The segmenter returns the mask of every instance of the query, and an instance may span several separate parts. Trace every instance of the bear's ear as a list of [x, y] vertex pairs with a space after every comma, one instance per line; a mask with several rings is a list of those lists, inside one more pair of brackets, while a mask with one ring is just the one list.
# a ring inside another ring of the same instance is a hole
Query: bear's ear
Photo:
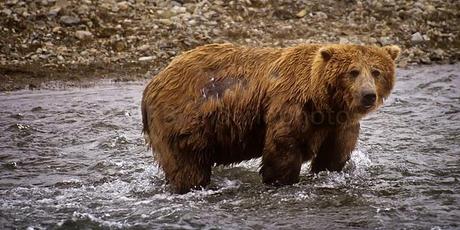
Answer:
[[332, 53], [332, 48], [330, 47], [321, 47], [319, 51], [324, 61], [327, 61], [331, 59], [333, 52]]
[[383, 49], [390, 55], [393, 60], [396, 60], [398, 58], [401, 51], [401, 50], [398, 46], [394, 45], [390, 45], [388, 46], [384, 46]]

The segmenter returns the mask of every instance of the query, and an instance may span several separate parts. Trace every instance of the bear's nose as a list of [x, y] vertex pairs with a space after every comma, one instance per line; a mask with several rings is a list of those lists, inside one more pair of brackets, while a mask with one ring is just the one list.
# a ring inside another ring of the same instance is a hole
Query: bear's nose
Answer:
[[362, 96], [361, 102], [364, 107], [368, 107], [373, 106], [376, 100], [376, 94], [373, 92], [364, 92]]

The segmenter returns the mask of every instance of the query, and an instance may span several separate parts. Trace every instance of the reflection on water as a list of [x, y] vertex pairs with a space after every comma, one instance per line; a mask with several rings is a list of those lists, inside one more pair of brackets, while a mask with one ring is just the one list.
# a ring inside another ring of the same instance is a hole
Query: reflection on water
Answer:
[[239, 228], [310, 228], [315, 229], [348, 228], [402, 228], [447, 229], [460, 227], [460, 156], [460, 64], [440, 66], [420, 67], [410, 70], [399, 70], [396, 89], [383, 108], [363, 121], [359, 146], [343, 173], [322, 173], [315, 175], [308, 175], [308, 165], [304, 165], [300, 184], [278, 188], [263, 185], [258, 174], [258, 160], [248, 161], [231, 168], [218, 167], [214, 169], [212, 182], [208, 189], [181, 195], [171, 194], [165, 185], [162, 173], [153, 164], [151, 153], [145, 149], [142, 136], [139, 105], [143, 84], [108, 85], [85, 89], [26, 91], [0, 94], [0, 228], [20, 227], [65, 228], [69, 227], [86, 228], [222, 228], [226, 229]]

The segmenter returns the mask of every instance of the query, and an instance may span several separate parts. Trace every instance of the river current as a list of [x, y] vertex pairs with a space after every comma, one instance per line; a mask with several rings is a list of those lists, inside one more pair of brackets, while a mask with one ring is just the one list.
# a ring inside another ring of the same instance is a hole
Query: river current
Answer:
[[365, 118], [362, 123], [359, 144], [343, 173], [308, 174], [308, 164], [303, 166], [300, 184], [278, 188], [263, 185], [258, 174], [259, 160], [253, 160], [230, 167], [214, 167], [211, 185], [205, 189], [181, 195], [172, 194], [164, 182], [164, 175], [154, 164], [151, 152], [147, 150], [141, 132], [140, 101], [145, 82], [137, 83], [101, 84], [88, 88], [53, 89], [32, 91], [26, 90], [0, 94], [0, 229], [20, 228], [39, 229], [116, 229], [120, 228], [155, 229], [378, 229], [460, 229], [460, 64], [417, 67], [398, 70], [395, 90], [381, 109]]

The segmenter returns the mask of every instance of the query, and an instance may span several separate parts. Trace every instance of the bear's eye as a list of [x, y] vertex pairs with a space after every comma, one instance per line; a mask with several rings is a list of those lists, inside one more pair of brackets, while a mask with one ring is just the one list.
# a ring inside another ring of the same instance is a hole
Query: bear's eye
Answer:
[[357, 77], [360, 73], [360, 71], [358, 70], [352, 70], [351, 69], [350, 74], [352, 77]]
[[381, 74], [379, 70], [374, 69], [374, 71], [373, 69], [371, 73], [373, 77], [377, 77], [381, 75], [379, 74]]

